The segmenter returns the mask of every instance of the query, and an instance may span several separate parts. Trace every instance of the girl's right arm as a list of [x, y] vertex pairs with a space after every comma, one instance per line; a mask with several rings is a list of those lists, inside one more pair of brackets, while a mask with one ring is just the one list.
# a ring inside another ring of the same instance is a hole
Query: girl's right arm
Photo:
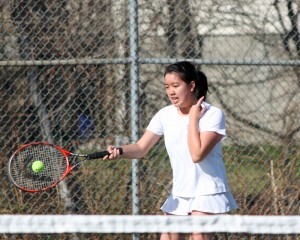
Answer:
[[[123, 150], [122, 158], [135, 159], [143, 158], [160, 138], [160, 136], [155, 134], [152, 132], [147, 130], [137, 143], [132, 144], [122, 145], [121, 147]], [[110, 155], [103, 158], [105, 160], [109, 159], [112, 160], [118, 158], [120, 155], [120, 151], [114, 146], [108, 146], [107, 151], [111, 153]]]

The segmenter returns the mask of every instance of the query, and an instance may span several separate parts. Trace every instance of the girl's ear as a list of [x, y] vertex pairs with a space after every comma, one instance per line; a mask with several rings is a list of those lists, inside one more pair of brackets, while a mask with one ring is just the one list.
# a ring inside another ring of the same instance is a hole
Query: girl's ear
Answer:
[[196, 85], [195, 82], [196, 81], [191, 81], [190, 84], [190, 90], [193, 92], [194, 91], [196, 86], [194, 85]]

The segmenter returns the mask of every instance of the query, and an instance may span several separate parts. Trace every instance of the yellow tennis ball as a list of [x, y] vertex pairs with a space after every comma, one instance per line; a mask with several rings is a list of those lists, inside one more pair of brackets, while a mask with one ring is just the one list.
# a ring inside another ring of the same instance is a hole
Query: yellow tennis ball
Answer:
[[32, 166], [32, 170], [36, 173], [41, 173], [44, 169], [44, 163], [42, 161], [38, 160], [37, 160], [33, 162]]

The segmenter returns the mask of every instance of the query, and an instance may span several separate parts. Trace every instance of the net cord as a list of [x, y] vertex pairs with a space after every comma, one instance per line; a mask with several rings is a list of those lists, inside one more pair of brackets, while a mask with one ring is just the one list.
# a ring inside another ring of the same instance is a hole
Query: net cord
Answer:
[[177, 216], [145, 215], [11, 215], [7, 215], [0, 215], [0, 233], [92, 233], [149, 233], [172, 232], [184, 233], [199, 232], [205, 233], [216, 232], [239, 233], [264, 234], [300, 234], [300, 216], [259, 216], [237, 215], [194, 216]]

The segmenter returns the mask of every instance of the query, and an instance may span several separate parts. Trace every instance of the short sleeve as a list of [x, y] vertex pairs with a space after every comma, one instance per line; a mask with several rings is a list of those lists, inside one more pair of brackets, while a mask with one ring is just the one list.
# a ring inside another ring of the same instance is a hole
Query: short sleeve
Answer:
[[199, 124], [200, 132], [208, 131], [212, 131], [222, 135], [224, 136], [223, 139], [226, 137], [226, 133], [225, 116], [222, 110], [218, 108], [210, 106], [209, 108], [201, 119], [200, 118]]
[[155, 134], [160, 136], [164, 135], [164, 133], [161, 121], [161, 111], [158, 112], [154, 115], [146, 129], [149, 131], [153, 132]]

